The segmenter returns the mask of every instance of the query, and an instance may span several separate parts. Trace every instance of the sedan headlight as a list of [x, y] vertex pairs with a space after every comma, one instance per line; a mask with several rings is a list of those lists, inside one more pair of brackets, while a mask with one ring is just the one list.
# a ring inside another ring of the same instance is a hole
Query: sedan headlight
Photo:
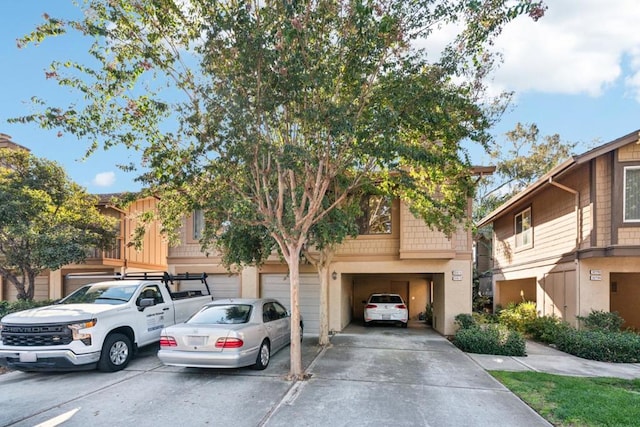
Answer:
[[91, 345], [91, 334], [86, 332], [81, 332], [82, 330], [94, 327], [97, 323], [97, 319], [91, 319], [91, 320], [70, 324], [67, 326], [71, 329], [73, 336], [73, 340], [78, 340], [82, 342], [86, 345]]

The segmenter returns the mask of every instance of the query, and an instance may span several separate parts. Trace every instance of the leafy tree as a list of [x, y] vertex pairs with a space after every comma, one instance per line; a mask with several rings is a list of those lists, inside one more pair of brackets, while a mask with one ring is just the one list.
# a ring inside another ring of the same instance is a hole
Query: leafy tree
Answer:
[[55, 270], [67, 264], [81, 262], [86, 259], [88, 250], [95, 248], [109, 248], [116, 239], [114, 220], [100, 213], [96, 205], [98, 200], [69, 179], [63, 169], [54, 162], [36, 158], [25, 150], [0, 149], [0, 235], [0, 275], [18, 289], [18, 298], [22, 300], [32, 300], [34, 295], [35, 278], [46, 269]]
[[[94, 140], [89, 150], [120, 144], [141, 149], [145, 168], [139, 180], [163, 197], [159, 209], [166, 232], [173, 236], [182, 216], [197, 207], [203, 210], [209, 231], [202, 244], [225, 249], [225, 238], [236, 239], [246, 231], [258, 250], [266, 250], [264, 236], [273, 240], [289, 268], [293, 326], [298, 324], [299, 261], [309, 242], [330, 245], [323, 237], [323, 224], [330, 224], [331, 214], [347, 206], [350, 195], [374, 181], [377, 190], [405, 201], [428, 225], [451, 234], [465, 217], [473, 189], [468, 160], [459, 143], [466, 138], [486, 145], [494, 111], [484, 104], [482, 80], [493, 64], [487, 46], [506, 24], [521, 12], [538, 19], [544, 12], [544, 5], [525, 1], [512, 8], [507, 0], [339, 1], [175, 1], [86, 0], [81, 21], [66, 21], [45, 16], [46, 21], [21, 43], [36, 42], [74, 30], [92, 39], [92, 63], [54, 62], [46, 77], [78, 90], [84, 99], [71, 106], [48, 106], [41, 100], [43, 111], [19, 119]], [[457, 24], [461, 32], [438, 58], [432, 59], [416, 47], [416, 40], [429, 38], [438, 25]], [[291, 377], [302, 376], [299, 329], [293, 327], [291, 343]], [[246, 251], [241, 258], [252, 258]]]
[[490, 155], [496, 166], [496, 171], [493, 176], [485, 177], [479, 187], [476, 198], [474, 214], [474, 219], [478, 221], [512, 197], [526, 188], [563, 161], [569, 159], [577, 145], [577, 142], [562, 141], [558, 134], [541, 136], [536, 124], [524, 125], [518, 122], [514, 128], [505, 134], [506, 141], [502, 143], [495, 143], [490, 151]]

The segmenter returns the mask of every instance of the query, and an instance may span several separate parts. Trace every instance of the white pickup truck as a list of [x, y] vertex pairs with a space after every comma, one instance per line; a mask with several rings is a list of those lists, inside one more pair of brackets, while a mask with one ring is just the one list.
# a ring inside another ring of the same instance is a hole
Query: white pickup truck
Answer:
[[[116, 280], [102, 281], [83, 286], [53, 305], [31, 309], [6, 315], [0, 320], [0, 365], [13, 369], [25, 371], [60, 371], [98, 369], [104, 371], [117, 371], [125, 368], [138, 348], [159, 341], [162, 328], [184, 321], [212, 298], [206, 279], [206, 274], [199, 275], [187, 274], [177, 275], [144, 273], [121, 276]], [[196, 290], [172, 292], [169, 286], [187, 280], [200, 280], [206, 291]]]

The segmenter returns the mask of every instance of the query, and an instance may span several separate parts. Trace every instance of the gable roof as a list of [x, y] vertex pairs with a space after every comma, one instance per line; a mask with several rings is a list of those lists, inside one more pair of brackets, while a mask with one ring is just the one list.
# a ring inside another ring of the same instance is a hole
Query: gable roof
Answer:
[[23, 146], [12, 141], [11, 136], [7, 134], [1, 133], [0, 134], [0, 148], [19, 149], [24, 149], [22, 150], [30, 151], [27, 147]]
[[487, 215], [478, 222], [478, 227], [482, 227], [492, 222], [515, 205], [522, 200], [531, 196], [538, 192], [562, 176], [581, 165], [610, 152], [618, 149], [630, 143], [640, 143], [640, 129], [595, 148], [580, 155], [575, 155], [552, 169], [535, 182]]

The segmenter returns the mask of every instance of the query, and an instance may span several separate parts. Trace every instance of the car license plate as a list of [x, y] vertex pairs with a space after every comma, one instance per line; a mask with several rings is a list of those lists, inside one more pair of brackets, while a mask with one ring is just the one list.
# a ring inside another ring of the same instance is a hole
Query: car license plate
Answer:
[[390, 315], [382, 315], [382, 320], [390, 320]]
[[24, 352], [26, 353], [19, 353], [19, 358], [20, 362], [26, 363], [29, 362], [36, 362], [37, 360], [37, 355], [34, 353], [28, 352]]
[[201, 346], [205, 345], [205, 337], [203, 336], [188, 336], [188, 345], [193, 346]]

